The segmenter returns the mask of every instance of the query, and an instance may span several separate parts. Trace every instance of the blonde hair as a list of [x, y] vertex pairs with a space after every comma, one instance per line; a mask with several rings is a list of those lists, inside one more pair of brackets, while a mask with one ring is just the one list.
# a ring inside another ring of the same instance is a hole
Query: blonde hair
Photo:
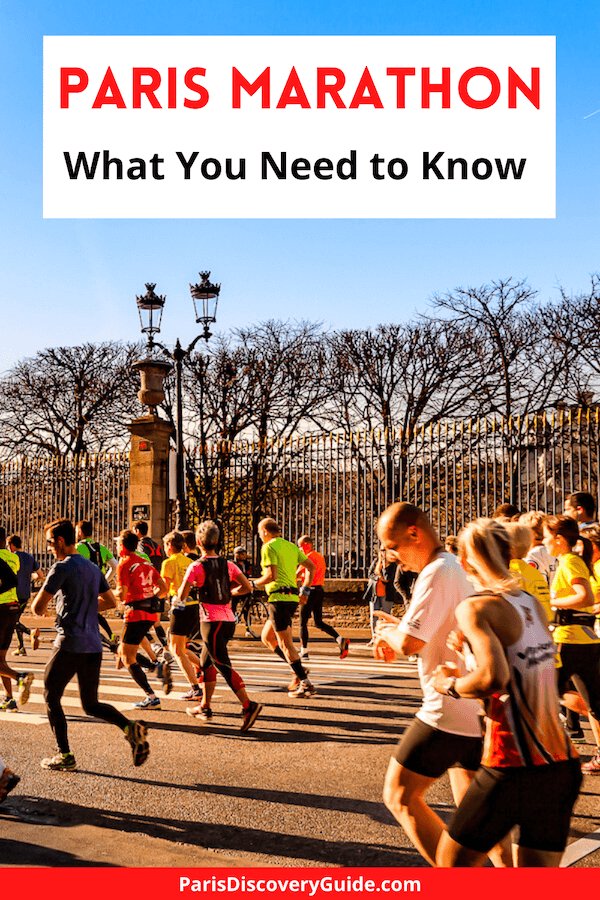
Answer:
[[531, 546], [533, 534], [532, 529], [526, 525], [514, 522], [503, 523], [509, 536], [511, 551], [511, 559], [523, 559], [527, 554]]
[[543, 526], [547, 518], [546, 514], [540, 511], [531, 511], [522, 514], [519, 518], [519, 523], [528, 526], [533, 533], [535, 539], [539, 541], [543, 540]]
[[512, 576], [509, 570], [511, 555], [511, 542], [506, 526], [498, 520], [486, 518], [480, 518], [466, 526], [459, 536], [459, 549], [461, 559], [467, 572], [476, 578], [481, 587], [494, 593], [515, 593], [519, 591], [518, 580]]

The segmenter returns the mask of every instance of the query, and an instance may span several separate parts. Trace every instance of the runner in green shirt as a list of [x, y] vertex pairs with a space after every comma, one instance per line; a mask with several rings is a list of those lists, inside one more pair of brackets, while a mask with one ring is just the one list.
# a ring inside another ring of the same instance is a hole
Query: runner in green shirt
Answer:
[[[263, 543], [261, 554], [261, 577], [252, 582], [254, 586], [265, 587], [268, 600], [269, 616], [261, 635], [262, 642], [281, 658], [289, 664], [294, 674], [294, 679], [288, 687], [288, 697], [309, 697], [315, 694], [316, 690], [308, 678], [308, 672], [303, 666], [293, 641], [292, 622], [298, 604], [305, 603], [310, 593], [310, 586], [316, 567], [297, 545], [283, 539], [278, 525], [273, 518], [265, 518], [259, 523], [258, 534]], [[296, 571], [299, 564], [305, 568], [304, 584], [298, 589], [296, 582]]]

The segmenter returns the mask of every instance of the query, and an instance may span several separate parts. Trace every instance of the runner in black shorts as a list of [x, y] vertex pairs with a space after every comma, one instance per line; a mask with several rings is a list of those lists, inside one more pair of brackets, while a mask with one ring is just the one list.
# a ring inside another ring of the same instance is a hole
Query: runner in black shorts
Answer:
[[511, 537], [500, 522], [483, 518], [468, 525], [459, 538], [460, 561], [478, 590], [457, 607], [456, 617], [466, 645], [471, 651], [468, 675], [446, 665], [439, 665], [434, 682], [437, 692], [454, 698], [483, 698], [486, 715], [486, 733], [482, 764], [439, 843], [436, 862], [440, 866], [483, 866], [490, 847], [518, 826], [517, 866], [558, 866], [568, 837], [570, 818], [583, 776], [575, 749], [560, 723], [555, 670], [555, 647], [547, 625], [546, 613], [534, 597], [522, 590], [510, 570]]
[[[261, 555], [262, 576], [251, 584], [265, 587], [269, 602], [269, 618], [265, 624], [261, 636], [261, 641], [290, 666], [295, 677], [294, 682], [288, 686], [288, 697], [310, 697], [317, 692], [310, 681], [293, 641], [292, 621], [299, 602], [305, 603], [310, 593], [309, 589], [316, 567], [296, 545], [282, 538], [278, 524], [270, 517], [259, 522], [258, 531], [263, 544]], [[299, 565], [305, 566], [304, 584], [299, 589], [296, 584], [296, 572]]]
[[[385, 622], [376, 626], [375, 651], [377, 656], [381, 643], [386, 644], [399, 654], [407, 656], [417, 654], [423, 701], [414, 721], [403, 735], [396, 752], [390, 760], [384, 783], [384, 802], [421, 854], [433, 866], [439, 842], [444, 830], [444, 822], [426, 802], [427, 791], [447, 770], [455, 803], [461, 801], [480, 763], [482, 748], [482, 733], [478, 702], [441, 696], [434, 688], [433, 682], [436, 668], [448, 659], [460, 660], [446, 646], [446, 636], [456, 627], [455, 608], [471, 593], [472, 588], [456, 558], [443, 550], [439, 537], [424, 513], [412, 504], [396, 503], [387, 509], [378, 522], [378, 534], [387, 557], [401, 563], [404, 568], [418, 574], [407, 611], [400, 621], [382, 610], [377, 613]], [[496, 866], [511, 865], [510, 845], [494, 848], [491, 858]]]
[[211, 699], [216, 685], [216, 672], [220, 673], [242, 706], [242, 733], [250, 729], [263, 707], [249, 698], [243, 679], [233, 667], [228, 652], [227, 644], [234, 634], [236, 622], [231, 606], [232, 586], [237, 595], [248, 594], [251, 589], [250, 583], [235, 564], [227, 561], [217, 553], [220, 542], [220, 530], [215, 522], [208, 520], [198, 526], [197, 537], [202, 556], [187, 569], [179, 595], [180, 599], [185, 600], [193, 586], [197, 589], [200, 601], [201, 632], [203, 643], [201, 662], [203, 674], [203, 694], [201, 703], [197, 706], [187, 710], [188, 714], [204, 721], [212, 719]]
[[[144, 699], [133, 706], [139, 709], [161, 709], [160, 700], [150, 686], [148, 679], [140, 663], [142, 656], [138, 656], [138, 648], [160, 617], [158, 613], [154, 611], [158, 604], [157, 594], [166, 594], [166, 585], [150, 562], [137, 553], [138, 539], [134, 532], [125, 529], [119, 536], [119, 551], [120, 559], [117, 571], [117, 592], [120, 600], [125, 606], [125, 627], [119, 647], [119, 655], [135, 682], [139, 685], [146, 695]], [[162, 682], [165, 695], [170, 692], [172, 684], [169, 662], [164, 659], [156, 663], [156, 671]]]

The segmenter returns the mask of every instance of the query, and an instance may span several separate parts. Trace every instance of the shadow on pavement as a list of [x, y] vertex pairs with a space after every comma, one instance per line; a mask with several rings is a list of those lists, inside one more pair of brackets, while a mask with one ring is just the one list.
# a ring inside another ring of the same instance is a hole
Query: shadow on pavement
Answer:
[[[210, 823], [123, 813], [113, 810], [90, 809], [76, 804], [27, 798], [27, 806], [32, 812], [37, 808], [42, 815], [51, 812], [60, 827], [73, 827], [84, 824], [129, 833], [142, 833], [150, 837], [187, 844], [208, 849], [304, 861], [335, 866], [356, 866], [391, 867], [423, 865], [414, 851], [382, 844], [365, 845], [354, 841], [334, 841], [312, 836], [289, 835], [276, 831]], [[75, 857], [52, 850], [47, 850], [46, 862], [35, 862], [32, 855], [30, 864], [71, 866], [86, 865]], [[0, 841], [0, 849], [5, 845], [4, 853], [10, 852], [11, 859], [26, 860], [14, 841]], [[200, 792], [195, 785], [189, 789]], [[32, 852], [37, 850], [41, 848], [31, 847]]]

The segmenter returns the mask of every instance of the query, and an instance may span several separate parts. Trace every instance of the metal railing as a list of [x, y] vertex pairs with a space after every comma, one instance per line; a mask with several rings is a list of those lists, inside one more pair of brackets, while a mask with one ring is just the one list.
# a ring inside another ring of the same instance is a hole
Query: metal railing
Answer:
[[453, 420], [419, 428], [409, 435], [401, 431], [310, 434], [261, 442], [220, 442], [190, 451], [188, 459], [189, 508], [190, 522], [209, 516], [223, 522], [228, 552], [237, 544], [245, 545], [255, 560], [259, 552], [255, 527], [264, 515], [274, 516], [288, 539], [295, 540], [303, 533], [310, 533], [327, 560], [331, 577], [365, 576], [378, 548], [374, 529], [378, 517], [388, 504], [398, 499], [412, 502], [426, 510], [442, 536], [457, 533], [465, 523], [480, 515], [490, 515], [498, 504], [511, 501], [522, 510], [539, 509], [552, 513], [562, 511], [565, 496], [576, 490], [590, 491], [598, 501], [599, 409], [567, 410], [522, 417]]
[[[577, 489], [591, 492], [598, 502], [599, 476], [600, 409], [567, 410], [506, 420], [499, 418], [453, 420], [419, 428], [409, 434], [400, 430], [299, 435], [286, 440], [219, 442], [188, 450], [188, 513], [191, 524], [209, 516], [223, 522], [227, 554], [240, 543], [257, 559], [261, 548], [256, 533], [258, 521], [266, 515], [275, 517], [290, 540], [308, 532], [327, 558], [330, 577], [365, 577], [377, 550], [376, 520], [390, 502], [407, 499], [425, 509], [442, 536], [457, 532], [470, 519], [491, 513], [499, 503], [511, 501], [523, 510], [562, 511], [565, 496]], [[1, 524], [22, 536], [24, 548], [38, 554], [43, 565], [48, 563], [42, 526], [57, 516], [92, 519], [97, 538], [110, 547], [114, 537], [128, 522], [129, 460], [124, 452], [73, 457], [17, 459], [0, 465]]]
[[57, 518], [66, 517], [75, 522], [80, 519], [90, 519], [94, 525], [94, 538], [114, 550], [113, 539], [126, 524], [128, 515], [129, 461], [128, 453], [111, 453], [53, 457], [17, 458], [0, 465], [0, 484], [1, 522], [7, 530], [8, 535], [15, 533], [21, 536], [24, 550], [33, 553], [43, 567], [47, 568], [52, 561], [45, 544], [44, 525]]

